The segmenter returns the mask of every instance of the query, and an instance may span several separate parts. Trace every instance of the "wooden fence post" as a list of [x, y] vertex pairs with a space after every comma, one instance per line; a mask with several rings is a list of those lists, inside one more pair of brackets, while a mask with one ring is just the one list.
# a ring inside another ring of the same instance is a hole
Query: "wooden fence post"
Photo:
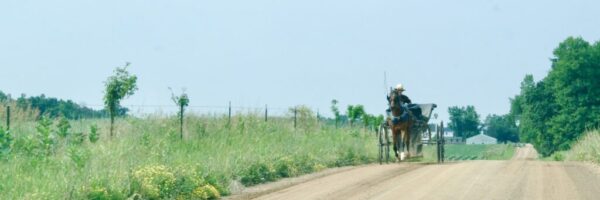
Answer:
[[436, 144], [437, 162], [440, 163], [441, 161], [441, 144], [440, 133], [441, 133], [440, 129], [441, 129], [439, 125], [436, 124], [437, 129], [436, 132]]
[[180, 121], [180, 139], [183, 140], [183, 128], [184, 112], [184, 105], [180, 105], [180, 117], [179, 115]]
[[297, 107], [294, 107], [294, 128], [298, 127], [297, 126]]
[[317, 125], [321, 124], [320, 123], [320, 114], [318, 108], [317, 110]]
[[231, 122], [231, 101], [229, 101], [228, 110], [228, 124], [232, 123]]
[[265, 104], [265, 122], [269, 121], [268, 120], [268, 106], [269, 105]]
[[427, 127], [428, 126], [427, 130], [428, 134], [428, 145], [431, 145], [432, 141], [431, 133], [431, 129], [430, 131], [431, 128], [428, 123]]
[[6, 121], [7, 130], [10, 130], [10, 106], [7, 106]]
[[444, 163], [445, 159], [445, 149], [444, 144], [445, 146], [444, 131], [444, 124], [442, 120], [441, 125], [441, 131], [440, 129], [441, 135], [441, 162]]

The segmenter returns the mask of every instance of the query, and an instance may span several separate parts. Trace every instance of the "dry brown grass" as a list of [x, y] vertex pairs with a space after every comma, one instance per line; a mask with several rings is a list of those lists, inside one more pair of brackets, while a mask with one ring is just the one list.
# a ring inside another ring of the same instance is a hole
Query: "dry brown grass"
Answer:
[[593, 162], [600, 165], [600, 130], [592, 130], [594, 131], [589, 131], [579, 138], [579, 140], [574, 144], [570, 150], [565, 153], [566, 160], [578, 161], [582, 161]]

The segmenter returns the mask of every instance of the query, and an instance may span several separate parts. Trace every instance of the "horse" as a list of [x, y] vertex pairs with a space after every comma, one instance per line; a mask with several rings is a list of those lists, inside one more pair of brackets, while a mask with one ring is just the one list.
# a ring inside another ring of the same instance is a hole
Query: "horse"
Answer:
[[[388, 96], [388, 101], [392, 117], [387, 119], [387, 122], [392, 131], [393, 150], [398, 161], [401, 161], [405, 159], [410, 157], [410, 138], [411, 134], [410, 131], [412, 127], [416, 120], [415, 116], [409, 111], [407, 107], [403, 106], [401, 95], [398, 91], [394, 91]], [[403, 153], [406, 148], [406, 155]], [[401, 143], [397, 142], [400, 138]]]

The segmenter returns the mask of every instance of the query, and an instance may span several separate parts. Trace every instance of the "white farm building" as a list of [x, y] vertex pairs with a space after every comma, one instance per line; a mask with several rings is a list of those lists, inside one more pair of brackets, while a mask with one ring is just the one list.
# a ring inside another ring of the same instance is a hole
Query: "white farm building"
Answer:
[[497, 139], [493, 137], [480, 133], [482, 134], [476, 135], [466, 139], [466, 144], [497, 144]]

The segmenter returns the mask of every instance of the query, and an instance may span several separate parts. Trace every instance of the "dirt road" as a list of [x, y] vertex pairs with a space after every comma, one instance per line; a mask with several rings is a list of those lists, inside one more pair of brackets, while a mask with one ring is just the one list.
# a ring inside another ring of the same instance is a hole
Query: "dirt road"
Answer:
[[400, 199], [528, 199], [600, 199], [600, 170], [594, 166], [580, 163], [547, 162], [534, 160], [538, 155], [530, 145], [517, 149], [514, 159], [505, 161], [473, 161], [436, 165], [402, 164], [373, 165], [351, 168], [286, 185], [279, 183], [268, 184], [262, 187], [272, 189], [261, 192], [247, 192], [243, 195], [232, 196], [232, 199], [379, 199], [387, 200]]

